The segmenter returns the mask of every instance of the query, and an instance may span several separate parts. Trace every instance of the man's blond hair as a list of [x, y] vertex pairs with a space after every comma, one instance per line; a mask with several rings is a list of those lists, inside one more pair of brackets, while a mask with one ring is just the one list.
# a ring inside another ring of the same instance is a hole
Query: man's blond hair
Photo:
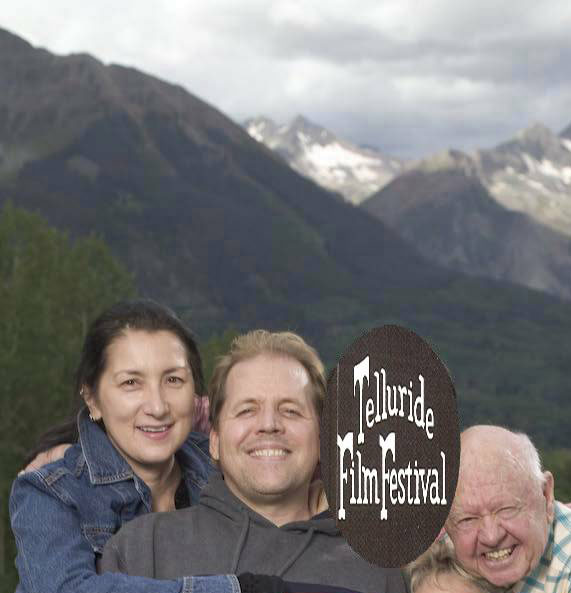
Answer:
[[237, 337], [232, 341], [229, 352], [219, 359], [215, 367], [208, 389], [210, 408], [210, 421], [213, 428], [217, 429], [220, 414], [225, 398], [225, 388], [228, 376], [232, 368], [238, 363], [255, 357], [261, 354], [269, 354], [289, 357], [299, 362], [307, 370], [312, 388], [312, 399], [317, 415], [321, 418], [326, 389], [326, 384], [324, 367], [315, 349], [310, 346], [297, 334], [290, 332], [272, 332], [265, 330], [255, 330]]

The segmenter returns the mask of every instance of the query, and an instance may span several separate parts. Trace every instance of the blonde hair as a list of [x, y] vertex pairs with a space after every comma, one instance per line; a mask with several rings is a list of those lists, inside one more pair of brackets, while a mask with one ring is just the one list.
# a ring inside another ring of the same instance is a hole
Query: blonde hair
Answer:
[[217, 428], [220, 414], [225, 398], [225, 387], [228, 376], [233, 366], [242, 361], [253, 358], [258, 355], [266, 353], [290, 357], [299, 362], [307, 370], [312, 388], [313, 402], [319, 418], [321, 414], [326, 390], [326, 384], [324, 367], [315, 349], [310, 346], [297, 334], [290, 332], [272, 332], [265, 330], [253, 330], [234, 339], [227, 354], [220, 358], [215, 367], [208, 389], [210, 408], [210, 422], [213, 428]]
[[417, 559], [404, 568], [411, 580], [411, 592], [416, 593], [424, 583], [430, 583], [440, 587], [439, 577], [448, 574], [456, 575], [479, 590], [488, 593], [498, 593], [506, 591], [506, 589], [495, 586], [482, 578], [471, 575], [460, 566], [456, 560], [452, 543], [448, 537], [443, 537], [432, 544], [430, 548]]

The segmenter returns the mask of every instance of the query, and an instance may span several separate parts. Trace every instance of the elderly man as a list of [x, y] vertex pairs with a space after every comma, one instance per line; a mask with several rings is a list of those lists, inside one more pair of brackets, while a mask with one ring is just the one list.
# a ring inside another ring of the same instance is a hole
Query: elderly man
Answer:
[[372, 566], [355, 554], [341, 536], [328, 512], [312, 516], [309, 502], [310, 486], [319, 458], [319, 421], [326, 389], [322, 364], [314, 350], [295, 334], [255, 331], [235, 339], [230, 351], [216, 367], [209, 390], [211, 416], [210, 451], [222, 474], [213, 476], [203, 491], [198, 505], [181, 511], [144, 516], [127, 524], [105, 547], [100, 569], [158, 578], [171, 578], [186, 575], [250, 572], [278, 576], [288, 581], [342, 587], [365, 593], [398, 593], [405, 590], [400, 571]]
[[496, 585], [509, 588], [518, 593], [541, 591], [553, 593], [571, 592], [571, 510], [554, 500], [554, 481], [551, 473], [542, 471], [537, 451], [527, 436], [511, 432], [503, 428], [491, 426], [475, 426], [462, 433], [460, 472], [457, 490], [447, 524], [447, 531], [454, 544], [457, 559], [464, 568]]

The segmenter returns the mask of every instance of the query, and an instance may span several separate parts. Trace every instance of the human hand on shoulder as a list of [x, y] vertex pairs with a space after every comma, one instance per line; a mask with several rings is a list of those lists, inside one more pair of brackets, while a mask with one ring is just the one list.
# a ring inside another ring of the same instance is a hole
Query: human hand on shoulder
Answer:
[[21, 475], [26, 472], [37, 470], [43, 466], [63, 458], [65, 452], [72, 444], [64, 443], [66, 444], [60, 444], [38, 454], [24, 469], [20, 471], [18, 475]]

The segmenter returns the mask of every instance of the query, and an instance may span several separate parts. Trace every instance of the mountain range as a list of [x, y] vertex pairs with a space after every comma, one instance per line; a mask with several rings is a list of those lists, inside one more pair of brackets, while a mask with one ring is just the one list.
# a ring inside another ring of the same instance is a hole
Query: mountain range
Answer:
[[571, 299], [571, 141], [563, 135], [557, 136], [544, 126], [534, 125], [513, 139], [489, 150], [482, 150], [469, 154], [451, 150], [424, 159], [364, 202], [362, 207], [392, 227], [432, 261], [463, 272], [509, 281], [547, 292], [567, 299]]
[[536, 124], [496, 147], [467, 154], [456, 150], [447, 150], [416, 162], [405, 162], [360, 148], [336, 137], [333, 133], [298, 115], [289, 126], [278, 126], [272, 120], [262, 117], [247, 120], [244, 125], [251, 135], [279, 154], [296, 170], [327, 188], [340, 193], [389, 225], [430, 261], [465, 273], [508, 281], [553, 294], [566, 299], [571, 299], [571, 126], [558, 136], [541, 124]]
[[488, 279], [473, 278], [430, 262], [394, 230], [362, 208], [355, 207], [296, 172], [280, 156], [251, 137], [240, 125], [181, 87], [120, 65], [106, 65], [88, 55], [55, 56], [0, 28], [0, 205], [9, 199], [17, 206], [38, 212], [54, 226], [68, 232], [72, 238], [96, 232], [134, 275], [140, 293], [173, 305], [203, 339], [230, 326], [241, 330], [254, 327], [285, 328], [300, 332], [316, 345], [330, 366], [349, 342], [369, 328], [389, 322], [403, 324], [428, 339], [450, 368], [458, 390], [462, 420], [510, 423], [552, 446], [564, 445], [571, 406], [568, 397], [567, 363], [571, 354], [571, 306], [541, 293]]
[[[40, 212], [52, 224], [76, 236], [92, 232], [99, 234], [135, 275], [140, 291], [188, 312], [200, 311], [194, 322], [200, 334], [228, 325], [321, 325], [311, 317], [327, 317], [327, 310], [354, 310], [362, 317], [361, 304], [380, 302], [383, 282], [372, 270], [390, 273], [392, 286], [405, 288], [448, 276], [428, 265], [390, 229], [293, 171], [280, 157], [250, 137], [242, 127], [182, 88], [120, 65], [105, 65], [89, 55], [54, 56], [6, 31], [0, 32], [0, 140], [1, 152], [0, 199], [12, 199], [16, 205]], [[394, 274], [391, 270], [395, 262], [413, 274]]]

